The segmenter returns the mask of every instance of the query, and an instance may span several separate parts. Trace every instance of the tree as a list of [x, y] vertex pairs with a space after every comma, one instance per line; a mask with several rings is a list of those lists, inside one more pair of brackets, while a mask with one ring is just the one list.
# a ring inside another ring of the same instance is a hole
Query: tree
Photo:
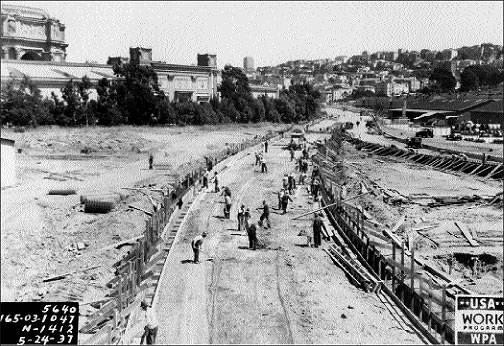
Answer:
[[479, 79], [477, 75], [472, 70], [465, 68], [461, 75], [461, 91], [465, 91], [478, 90], [479, 86]]
[[157, 75], [152, 67], [135, 64], [127, 63], [113, 66], [114, 74], [121, 79], [114, 81], [113, 87], [117, 100], [117, 104], [121, 113], [125, 115], [128, 123], [137, 125], [150, 124], [156, 122], [155, 116], [156, 114], [156, 106], [160, 93]]
[[247, 77], [240, 68], [234, 67], [230, 65], [226, 65], [222, 72], [222, 81], [221, 86], [219, 90], [222, 98], [235, 99], [242, 98], [248, 101], [252, 98], [250, 90], [249, 82]]
[[477, 77], [479, 82], [479, 86], [495, 86], [503, 81], [502, 74], [498, 69], [493, 66], [487, 65], [473, 65], [465, 68], [463, 72], [467, 74], [470, 72], [474, 73]]
[[127, 118], [124, 116], [122, 114], [117, 103], [118, 99], [117, 97], [116, 90], [112, 85], [108, 79], [104, 78], [98, 81], [96, 88], [97, 96], [98, 94], [97, 103], [95, 109], [95, 114], [100, 125], [110, 126], [115, 125], [122, 124], [127, 122]]
[[448, 92], [454, 90], [457, 82], [451, 71], [443, 68], [435, 68], [430, 76], [429, 80], [439, 88], [441, 92]]
[[50, 104], [42, 98], [41, 92], [29, 78], [26, 76], [20, 80], [10, 80], [1, 91], [1, 105], [0, 122], [3, 124], [10, 123], [14, 125], [22, 126], [29, 125], [34, 127], [42, 123], [43, 124], [51, 121], [51, 116], [49, 110]]

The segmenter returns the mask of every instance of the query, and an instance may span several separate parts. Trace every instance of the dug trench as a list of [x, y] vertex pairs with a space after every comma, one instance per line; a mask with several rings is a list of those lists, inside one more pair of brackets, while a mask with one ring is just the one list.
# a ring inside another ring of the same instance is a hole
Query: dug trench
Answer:
[[[277, 210], [277, 196], [283, 174], [295, 172], [295, 161], [291, 162], [288, 151], [282, 150], [285, 141], [271, 146], [267, 155], [268, 173], [261, 173], [254, 163], [254, 155], [247, 155], [227, 167], [220, 176], [221, 184], [231, 188], [233, 204], [230, 219], [222, 218], [223, 211], [222, 196], [209, 190], [195, 202], [166, 262], [158, 287], [158, 303], [155, 310], [159, 320], [158, 342], [163, 344], [180, 343], [280, 343], [393, 343], [406, 344], [421, 342], [413, 331], [398, 323], [377, 296], [367, 293], [348, 282], [344, 272], [335, 265], [321, 248], [306, 247], [306, 237], [299, 237], [300, 231], [311, 232], [312, 217], [292, 221], [294, 217], [311, 210], [313, 206], [305, 185], [298, 185], [286, 215]], [[251, 210], [253, 223], [258, 222], [262, 200], [266, 200], [271, 208], [271, 228], [258, 228], [259, 247], [256, 251], [248, 249], [248, 240], [245, 232], [237, 232], [236, 211], [243, 204]], [[192, 264], [191, 238], [203, 231], [210, 233], [203, 243], [203, 255], [200, 264]], [[310, 142], [319, 139], [322, 135], [309, 135]], [[373, 320], [381, 323], [368, 323]]]

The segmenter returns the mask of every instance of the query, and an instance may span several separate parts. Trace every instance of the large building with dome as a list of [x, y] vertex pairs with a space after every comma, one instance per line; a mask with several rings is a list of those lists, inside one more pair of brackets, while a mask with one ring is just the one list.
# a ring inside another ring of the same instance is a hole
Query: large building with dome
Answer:
[[[1, 31], [1, 83], [3, 88], [7, 83], [19, 81], [27, 76], [40, 89], [43, 96], [50, 97], [52, 93], [61, 96], [61, 90], [70, 80], [77, 81], [86, 75], [95, 87], [99, 80], [103, 78], [114, 80], [113, 64], [127, 62], [137, 64], [150, 65], [157, 74], [160, 87], [172, 101], [182, 101], [189, 100], [201, 103], [209, 102], [213, 98], [218, 96], [217, 87], [220, 81], [220, 73], [217, 67], [216, 56], [211, 54], [197, 54], [197, 64], [191, 65], [181, 65], [152, 60], [152, 48], [130, 47], [130, 57], [110, 57], [106, 63], [101, 64], [93, 63], [67, 62], [66, 60], [65, 25], [58, 20], [53, 18], [44, 10], [35, 8], [2, 4], [1, 9], [2, 26]], [[92, 88], [90, 96], [93, 100], [97, 97], [96, 90]]]
[[65, 25], [57, 19], [50, 17], [48, 13], [41, 9], [15, 5], [1, 4], [1, 59], [18, 60], [47, 61], [64, 62], [66, 57], [66, 49], [68, 45], [65, 42]]

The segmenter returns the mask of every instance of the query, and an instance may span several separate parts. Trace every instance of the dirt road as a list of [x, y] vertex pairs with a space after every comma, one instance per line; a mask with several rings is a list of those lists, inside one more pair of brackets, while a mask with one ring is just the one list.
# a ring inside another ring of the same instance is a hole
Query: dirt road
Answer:
[[[281, 148], [278, 143], [272, 143], [266, 157], [269, 173], [261, 173], [254, 165], [254, 158], [249, 151], [238, 156], [221, 175], [221, 183], [231, 188], [233, 205], [230, 219], [222, 219], [223, 198], [219, 193], [205, 192], [195, 201], [186, 221], [182, 226], [165, 265], [165, 269], [159, 283], [156, 310], [159, 321], [158, 343], [222, 343], [332, 343], [336, 344], [387, 343], [409, 344], [422, 342], [412, 331], [404, 330], [375, 295], [366, 293], [350, 284], [341, 270], [334, 265], [322, 249], [306, 247], [306, 237], [297, 236], [302, 229], [311, 232], [311, 217], [292, 222], [291, 218], [312, 209], [305, 185], [298, 188], [285, 216], [276, 209], [278, 204], [277, 195], [283, 174], [294, 172], [294, 162], [290, 161], [289, 153]], [[252, 211], [252, 222], [257, 222], [261, 213], [257, 209], [264, 198], [272, 208], [270, 229], [259, 228], [258, 235], [260, 246], [256, 251], [248, 250], [248, 239], [244, 232], [237, 233], [236, 211], [242, 203]], [[202, 263], [193, 265], [190, 240], [203, 231], [210, 232], [203, 245]]]

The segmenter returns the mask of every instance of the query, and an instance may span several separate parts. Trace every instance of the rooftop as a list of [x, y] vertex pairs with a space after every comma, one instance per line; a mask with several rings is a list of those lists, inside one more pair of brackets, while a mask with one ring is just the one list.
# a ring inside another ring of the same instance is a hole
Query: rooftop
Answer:
[[497, 113], [504, 114], [504, 100], [500, 99], [502, 100], [496, 102], [492, 102], [476, 108], [471, 111], [475, 112], [480, 112]]

